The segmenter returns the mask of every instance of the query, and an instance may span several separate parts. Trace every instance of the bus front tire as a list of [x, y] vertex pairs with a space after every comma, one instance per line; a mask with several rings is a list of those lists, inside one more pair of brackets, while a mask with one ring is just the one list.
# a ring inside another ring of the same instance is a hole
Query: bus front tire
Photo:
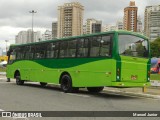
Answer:
[[78, 92], [79, 90], [79, 88], [77, 87], [72, 87], [72, 80], [70, 76], [66, 74], [64, 75], [63, 75], [61, 79], [60, 86], [63, 92], [68, 93], [74, 92]]
[[44, 82], [40, 82], [40, 84], [43, 88], [44, 87], [48, 84]]
[[19, 85], [23, 85], [24, 83], [24, 81], [20, 79], [20, 76], [16, 76], [16, 84]]
[[104, 88], [105, 87], [87, 87], [87, 90], [92, 93], [97, 93], [101, 92]]

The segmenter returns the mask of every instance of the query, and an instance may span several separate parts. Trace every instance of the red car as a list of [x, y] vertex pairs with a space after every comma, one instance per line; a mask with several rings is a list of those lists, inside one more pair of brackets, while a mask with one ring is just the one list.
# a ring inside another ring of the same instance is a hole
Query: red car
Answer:
[[151, 59], [151, 73], [155, 74], [153, 73], [159, 73], [160, 75], [160, 59], [158, 58], [155, 58]]

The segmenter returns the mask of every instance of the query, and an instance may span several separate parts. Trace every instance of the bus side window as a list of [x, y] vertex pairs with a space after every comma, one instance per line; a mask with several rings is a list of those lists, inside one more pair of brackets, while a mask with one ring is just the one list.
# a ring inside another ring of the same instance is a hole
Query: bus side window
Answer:
[[34, 46], [26, 46], [25, 49], [25, 59], [33, 59], [34, 55]]
[[76, 57], [76, 42], [78, 41], [74, 40], [70, 40], [72, 41], [68, 41], [68, 45], [67, 54], [68, 57]]
[[39, 45], [35, 45], [35, 51], [34, 58], [36, 59], [45, 58], [45, 53], [46, 45], [45, 44], [41, 44]]
[[46, 58], [54, 58], [54, 52], [55, 44], [53, 43], [48, 43], [47, 45]]
[[46, 54], [46, 58], [57, 58], [58, 56], [58, 51], [59, 43], [57, 42], [53, 42], [55, 43], [48, 43], [47, 46]]
[[112, 53], [111, 48], [112, 50], [111, 45], [111, 36], [107, 35], [109, 36], [102, 36], [102, 39], [100, 43], [101, 43], [100, 48], [100, 56], [105, 56], [110, 57], [111, 55], [111, 51]]
[[68, 45], [68, 41], [64, 41], [60, 43], [60, 51], [59, 55], [60, 53], [59, 58], [63, 58], [67, 57], [67, 53]]
[[24, 47], [17, 47], [16, 50], [16, 60], [19, 60], [24, 59]]
[[95, 37], [91, 37], [91, 44], [90, 53], [90, 57], [98, 57], [100, 54], [100, 48], [101, 36], [93, 36]]
[[88, 55], [88, 39], [86, 38], [82, 38], [78, 40], [77, 53], [77, 57], [87, 57]]

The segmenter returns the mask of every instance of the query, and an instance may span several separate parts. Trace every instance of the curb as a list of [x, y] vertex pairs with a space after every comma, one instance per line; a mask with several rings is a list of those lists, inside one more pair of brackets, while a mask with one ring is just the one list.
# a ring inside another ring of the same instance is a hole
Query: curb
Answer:
[[104, 89], [104, 92], [107, 92], [108, 94], [112, 93], [110, 94], [115, 94], [128, 96], [137, 97], [144, 97], [149, 98], [160, 99], [160, 95], [153, 95], [145, 93], [138, 93], [130, 92], [115, 90], [110, 90], [106, 89], [108, 90]]

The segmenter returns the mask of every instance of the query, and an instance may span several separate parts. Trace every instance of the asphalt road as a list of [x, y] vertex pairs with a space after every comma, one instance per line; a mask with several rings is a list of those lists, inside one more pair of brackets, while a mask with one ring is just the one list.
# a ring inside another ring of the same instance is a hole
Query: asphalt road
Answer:
[[[22, 86], [15, 85], [15, 81], [14, 81], [7, 83], [5, 78], [0, 78], [0, 110], [9, 111], [160, 111], [160, 100], [156, 99], [148, 98], [144, 98], [128, 96], [118, 95], [112, 93], [112, 94], [104, 92], [97, 94], [92, 94], [83, 89], [78, 93], [63, 93], [60, 89], [59, 87], [51, 87], [53, 86], [42, 87], [37, 83], [26, 83]], [[89, 117], [91, 118], [76, 118], [76, 120], [79, 119], [86, 120], [109, 119], [109, 118], [93, 118]], [[56, 120], [63, 119], [69, 120], [75, 118], [56, 118]], [[141, 118], [130, 118], [130, 120], [135, 119], [133, 120], [143, 119]], [[121, 120], [125, 120], [129, 118], [127, 118], [118, 118]], [[145, 120], [149, 120], [152, 118], [147, 118]], [[115, 119], [111, 117], [110, 120]], [[36, 119], [39, 120], [40, 118]], [[29, 120], [31, 120], [30, 117]], [[52, 119], [54, 118], [49, 118]], [[154, 118], [157, 119], [159, 118]]]

